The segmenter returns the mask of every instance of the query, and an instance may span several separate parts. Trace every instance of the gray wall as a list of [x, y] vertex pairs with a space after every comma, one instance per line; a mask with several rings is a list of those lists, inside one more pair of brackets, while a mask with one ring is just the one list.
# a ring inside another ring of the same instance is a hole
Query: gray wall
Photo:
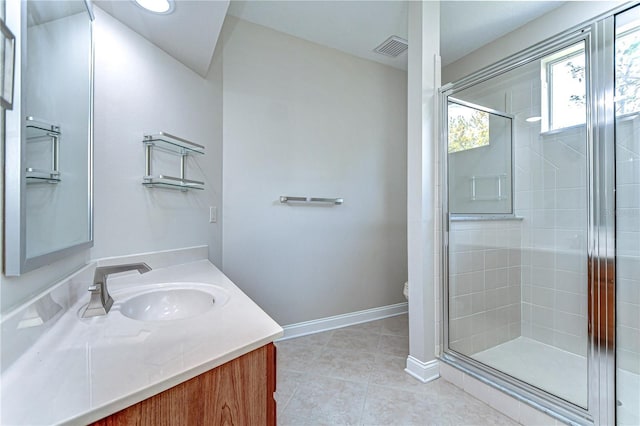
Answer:
[[[223, 29], [224, 120], [224, 272], [277, 321], [284, 325], [403, 302], [401, 290], [407, 278], [406, 229], [406, 72], [358, 58], [228, 16]], [[344, 205], [331, 207], [282, 205], [277, 201], [280, 195], [344, 197]]]

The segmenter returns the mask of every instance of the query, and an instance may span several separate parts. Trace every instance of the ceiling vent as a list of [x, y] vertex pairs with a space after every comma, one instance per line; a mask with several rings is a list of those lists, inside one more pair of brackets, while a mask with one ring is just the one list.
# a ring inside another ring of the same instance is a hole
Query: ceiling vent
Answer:
[[397, 36], [390, 36], [390, 37], [373, 50], [373, 51], [386, 56], [395, 58], [404, 52], [408, 49], [408, 42], [404, 39]]

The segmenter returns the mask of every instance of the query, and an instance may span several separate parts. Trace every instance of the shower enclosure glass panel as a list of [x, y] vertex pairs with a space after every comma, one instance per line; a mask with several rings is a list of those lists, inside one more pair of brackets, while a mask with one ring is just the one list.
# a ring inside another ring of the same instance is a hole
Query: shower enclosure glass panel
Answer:
[[512, 118], [509, 114], [448, 97], [448, 122], [449, 186], [453, 188], [450, 192], [449, 205], [450, 213], [459, 215], [474, 214], [512, 214]]
[[622, 425], [640, 425], [640, 6], [616, 16], [615, 57], [616, 117], [616, 210], [617, 218], [616, 235], [617, 263], [616, 267], [617, 299], [617, 343], [616, 355], [617, 399], [617, 424]]
[[[499, 112], [500, 119], [511, 121], [509, 137], [494, 141], [508, 147], [501, 156], [490, 158], [486, 154], [494, 142], [492, 137], [486, 145], [478, 138], [476, 147], [462, 151], [452, 151], [450, 139], [447, 166], [448, 230], [448, 347], [454, 351], [578, 406], [587, 408], [587, 374], [588, 320], [587, 287], [588, 171], [587, 92], [588, 71], [584, 40], [554, 49], [504, 73], [449, 93], [448, 113], [461, 104], [479, 106], [478, 110]], [[495, 176], [494, 186], [484, 184], [485, 197], [499, 198], [498, 177], [507, 174], [505, 184], [513, 195], [513, 203], [503, 204], [497, 215], [480, 205], [486, 201], [474, 199], [469, 189], [474, 175], [479, 174], [474, 168], [482, 168], [482, 176]], [[454, 179], [466, 179], [468, 184], [456, 184]], [[469, 206], [460, 212], [461, 199]], [[469, 158], [458, 161], [462, 154]]]

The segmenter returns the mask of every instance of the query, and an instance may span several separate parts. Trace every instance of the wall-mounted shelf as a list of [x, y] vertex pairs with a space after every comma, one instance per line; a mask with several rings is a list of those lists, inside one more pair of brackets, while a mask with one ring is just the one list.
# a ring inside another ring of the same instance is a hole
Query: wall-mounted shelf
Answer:
[[59, 149], [61, 132], [60, 126], [41, 120], [35, 118], [31, 116], [27, 116], [25, 125], [26, 129], [26, 143], [46, 142], [51, 144], [51, 169], [43, 169], [27, 167], [25, 171], [26, 179], [28, 184], [37, 183], [50, 183], [55, 184], [61, 182], [59, 167]]
[[[469, 178], [471, 185], [471, 201], [500, 201], [508, 199], [504, 192], [506, 184], [507, 176], [506, 174], [498, 174], [496, 175], [476, 176], [472, 176]], [[493, 187], [491, 194], [482, 196], [478, 195], [478, 187], [481, 182], [485, 182]]]
[[36, 183], [40, 182], [45, 183], [58, 183], [61, 181], [59, 172], [51, 170], [46, 170], [30, 168], [26, 168], [26, 173], [27, 183]]
[[[143, 141], [145, 148], [145, 173], [142, 184], [146, 187], [150, 188], [157, 187], [172, 189], [177, 189], [184, 191], [191, 189], [204, 190], [204, 182], [200, 181], [192, 180], [186, 178], [186, 158], [190, 155], [203, 155], [205, 147], [184, 139], [165, 132], [159, 132], [154, 134], [145, 134]], [[163, 174], [152, 175], [151, 162], [154, 148], [180, 156], [180, 176], [176, 177]]]
[[163, 187], [173, 189], [177, 189], [186, 190], [191, 189], [204, 190], [204, 183], [200, 181], [191, 180], [175, 177], [163, 175], [158, 175], [156, 176], [145, 176], [143, 185], [147, 187]]

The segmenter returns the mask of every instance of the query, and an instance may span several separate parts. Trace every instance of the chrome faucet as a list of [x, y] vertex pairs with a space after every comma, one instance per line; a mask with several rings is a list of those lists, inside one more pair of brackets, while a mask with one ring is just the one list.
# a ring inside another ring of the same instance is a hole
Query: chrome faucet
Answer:
[[100, 267], [96, 267], [93, 283], [89, 288], [91, 295], [89, 303], [81, 316], [84, 318], [105, 315], [109, 312], [113, 304], [113, 300], [108, 291], [107, 284], [107, 275], [132, 270], [136, 270], [142, 274], [152, 270], [146, 263], [134, 263], [132, 264], [126, 264]]

